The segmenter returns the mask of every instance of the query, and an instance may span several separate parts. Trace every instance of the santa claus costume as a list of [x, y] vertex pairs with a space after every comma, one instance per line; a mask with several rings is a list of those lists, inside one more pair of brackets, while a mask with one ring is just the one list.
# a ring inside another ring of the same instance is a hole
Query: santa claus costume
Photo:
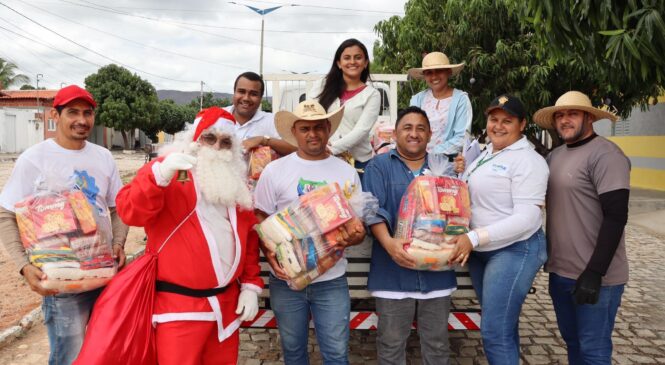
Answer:
[[[264, 286], [260, 277], [258, 236], [253, 227], [257, 220], [251, 208], [251, 197], [244, 180], [246, 175], [239, 142], [233, 138], [235, 123], [232, 114], [214, 107], [199, 113], [185, 151], [197, 157], [198, 161], [189, 160], [191, 165], [174, 163], [175, 157], [163, 156], [142, 167], [133, 181], [124, 187], [117, 195], [117, 212], [127, 225], [144, 227], [148, 238], [146, 252], [158, 253], [157, 268], [157, 290], [152, 321], [156, 329], [157, 360], [160, 365], [177, 364], [236, 364], [238, 355], [239, 330], [241, 318], [247, 319], [247, 310], [256, 314], [256, 298]], [[217, 151], [199, 141], [201, 135], [210, 138], [219, 137], [228, 135], [233, 144], [228, 150]], [[203, 153], [224, 153], [224, 158], [203, 164]], [[189, 181], [180, 182], [173, 166], [187, 171]], [[222, 164], [227, 169], [219, 173]]]

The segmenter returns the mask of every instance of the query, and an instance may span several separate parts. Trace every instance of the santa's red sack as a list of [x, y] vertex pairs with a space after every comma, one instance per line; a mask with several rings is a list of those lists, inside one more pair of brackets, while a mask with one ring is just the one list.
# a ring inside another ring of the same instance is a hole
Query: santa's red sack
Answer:
[[156, 365], [155, 336], [152, 322], [157, 264], [157, 255], [146, 252], [143, 256], [134, 261], [116, 275], [102, 292], [95, 305], [87, 329], [82, 349], [74, 363], [76, 365], [114, 365], [118, 364], [137, 365]]

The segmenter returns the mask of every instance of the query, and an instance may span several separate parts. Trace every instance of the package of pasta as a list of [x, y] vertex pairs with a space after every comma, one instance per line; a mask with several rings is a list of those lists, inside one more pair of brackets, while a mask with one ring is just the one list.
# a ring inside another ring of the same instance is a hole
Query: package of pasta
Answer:
[[41, 281], [42, 287], [65, 293], [74, 293], [96, 289], [106, 284], [116, 274], [116, 264], [112, 254], [110, 220], [91, 204], [83, 191], [73, 187], [62, 190], [40, 190], [35, 194], [15, 204], [16, 218], [21, 240], [28, 254], [30, 262], [44, 272], [47, 279]]
[[453, 269], [447, 263], [455, 245], [448, 244], [453, 236], [468, 232], [471, 214], [468, 187], [463, 181], [452, 177], [440, 176], [418, 176], [410, 183], [400, 205], [395, 235], [399, 238], [409, 239], [410, 243], [405, 245], [404, 249], [416, 259], [418, 270], [440, 271]]
[[257, 225], [256, 229], [267, 248], [275, 253], [278, 262], [289, 278], [288, 283], [293, 290], [301, 290], [332, 267], [343, 257], [344, 241], [346, 237], [365, 234], [363, 222], [371, 214], [376, 214], [379, 202], [371, 194], [358, 191], [347, 186], [343, 189], [336, 183], [319, 187], [303, 195], [287, 207], [268, 217], [261, 223]]

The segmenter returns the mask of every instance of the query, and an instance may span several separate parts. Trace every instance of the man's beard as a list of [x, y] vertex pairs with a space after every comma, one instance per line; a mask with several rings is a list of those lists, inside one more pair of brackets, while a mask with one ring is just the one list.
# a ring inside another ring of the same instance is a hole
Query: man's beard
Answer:
[[228, 207], [234, 207], [238, 205], [249, 210], [252, 206], [252, 198], [246, 180], [246, 167], [239, 153], [235, 155], [233, 150], [216, 150], [212, 148], [202, 146], [197, 149], [197, 163], [194, 172], [194, 177], [197, 186], [200, 190], [204, 199], [213, 204], [219, 204]]

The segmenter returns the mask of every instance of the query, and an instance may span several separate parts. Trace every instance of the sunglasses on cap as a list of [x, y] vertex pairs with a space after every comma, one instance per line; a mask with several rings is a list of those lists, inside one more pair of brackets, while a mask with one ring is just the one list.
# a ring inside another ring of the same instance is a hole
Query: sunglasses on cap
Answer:
[[214, 146], [218, 144], [221, 149], [229, 149], [232, 147], [233, 143], [232, 137], [228, 135], [222, 135], [218, 136], [212, 133], [204, 133], [199, 137], [199, 141], [206, 145], [210, 146]]

